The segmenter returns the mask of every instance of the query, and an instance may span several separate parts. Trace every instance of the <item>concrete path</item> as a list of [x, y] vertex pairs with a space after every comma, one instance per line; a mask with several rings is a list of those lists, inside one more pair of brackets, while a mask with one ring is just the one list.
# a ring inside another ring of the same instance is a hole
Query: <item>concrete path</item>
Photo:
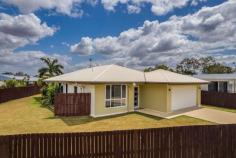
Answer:
[[220, 124], [236, 124], [236, 113], [227, 112], [219, 110], [211, 109], [207, 108], [204, 108], [196, 110], [190, 112], [184, 113], [182, 114], [184, 115], [192, 117], [201, 119], [212, 122]]
[[191, 112], [194, 110], [197, 110], [202, 108], [196, 107], [189, 107], [191, 108], [187, 108], [183, 109], [168, 113], [164, 112], [162, 112], [150, 109], [144, 108], [145, 109], [141, 109], [135, 110], [138, 112], [154, 116], [164, 118], [169, 119], [179, 116], [183, 115], [184, 113]]

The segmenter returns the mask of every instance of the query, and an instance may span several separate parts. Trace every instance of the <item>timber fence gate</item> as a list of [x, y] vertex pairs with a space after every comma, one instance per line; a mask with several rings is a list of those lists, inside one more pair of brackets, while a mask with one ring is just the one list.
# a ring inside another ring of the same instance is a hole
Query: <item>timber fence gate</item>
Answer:
[[91, 101], [91, 94], [89, 93], [69, 93], [65, 94], [63, 93], [59, 93], [55, 95], [54, 104], [54, 109], [55, 115], [62, 116], [77, 116], [90, 115]]

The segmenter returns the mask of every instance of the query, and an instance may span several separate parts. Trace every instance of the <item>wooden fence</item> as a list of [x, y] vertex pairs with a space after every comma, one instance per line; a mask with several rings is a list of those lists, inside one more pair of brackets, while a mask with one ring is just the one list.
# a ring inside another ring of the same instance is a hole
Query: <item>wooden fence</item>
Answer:
[[206, 105], [211, 105], [215, 106], [228, 108], [232, 108], [236, 109], [236, 93], [232, 93], [218, 92], [202, 91], [201, 94], [201, 104]]
[[105, 158], [236, 158], [236, 125], [210, 125], [208, 126], [190, 126], [182, 127], [160, 128], [153, 129], [131, 130], [103, 132], [79, 133], [67, 133], [61, 134], [57, 133], [45, 134], [32, 134], [8, 136], [4, 136], [0, 137], [0, 152], [1, 158], [45, 158], [50, 157], [52, 158], [61, 157], [100, 158], [100, 157]]
[[54, 109], [55, 115], [62, 116], [75, 116], [90, 115], [91, 98], [91, 94], [89, 93], [80, 93], [66, 94], [60, 93], [55, 95], [54, 106], [55, 106]]
[[0, 89], [0, 103], [15, 99], [17, 99], [33, 95], [40, 93], [40, 88], [39, 86], [33, 85], [34, 86], [20, 87], [8, 88], [4, 89]]

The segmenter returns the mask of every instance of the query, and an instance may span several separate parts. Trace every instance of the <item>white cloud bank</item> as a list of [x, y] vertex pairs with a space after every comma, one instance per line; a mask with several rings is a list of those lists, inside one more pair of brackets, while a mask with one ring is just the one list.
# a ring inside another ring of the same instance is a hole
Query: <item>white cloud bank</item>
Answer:
[[[102, 62], [115, 63], [119, 63], [126, 66], [140, 67], [147, 66], [159, 63], [166, 63], [170, 65], [174, 65], [185, 57], [199, 57], [208, 55], [212, 55], [220, 59], [223, 55], [222, 61], [227, 61], [224, 59], [236, 59], [236, 2], [232, 0], [213, 7], [205, 7], [194, 14], [181, 17], [172, 16], [168, 21], [160, 23], [157, 21], [145, 21], [142, 27], [132, 28], [119, 34], [119, 36], [109, 36], [98, 38], [83, 37], [79, 43], [71, 46], [71, 50], [72, 52], [84, 55], [90, 55], [96, 53], [101, 54], [111, 60], [104, 61]], [[235, 53], [227, 54], [228, 51], [235, 51]]]
[[81, 7], [82, 4], [88, 4], [93, 6], [99, 4], [103, 5], [104, 8], [109, 11], [115, 11], [116, 6], [122, 4], [127, 6], [127, 12], [130, 13], [139, 13], [144, 6], [148, 4], [151, 6], [151, 11], [156, 15], [162, 15], [166, 14], [176, 8], [181, 8], [187, 5], [196, 5], [200, 2], [207, 1], [205, 0], [1, 0], [4, 2], [8, 4], [13, 5], [19, 8], [20, 11], [25, 14], [31, 13], [41, 9], [53, 10], [54, 11], [61, 14], [73, 17], [80, 17], [82, 16], [84, 11]]
[[14, 16], [9, 15], [4, 13], [0, 13], [0, 48], [3, 49], [14, 49], [19, 47], [24, 46], [27, 44], [34, 43], [43, 38], [47, 36], [52, 36], [55, 32], [57, 30], [53, 27], [49, 27], [46, 23], [41, 22], [41, 21], [38, 17], [33, 14], [22, 15]]
[[91, 5], [95, 5], [97, 2], [97, 0], [2, 0], [6, 3], [18, 7], [21, 12], [25, 14], [31, 13], [41, 9], [54, 10], [58, 13], [69, 16], [74, 17], [81, 17], [83, 14], [83, 10], [79, 8], [82, 3], [86, 3]]
[[42, 63], [43, 64], [40, 59], [41, 57], [45, 57], [54, 58], [58, 59], [61, 64], [65, 66], [66, 69], [64, 70], [69, 71], [67, 70], [71, 68], [71, 65], [68, 64], [72, 59], [69, 57], [65, 55], [61, 55], [54, 53], [56, 54], [49, 55], [41, 51], [20, 51], [18, 52], [6, 51], [0, 53], [0, 62], [1, 72], [4, 71], [16, 72], [21, 71], [29, 73], [35, 75], [37, 74], [39, 68], [42, 67]]
[[68, 63], [71, 59], [67, 56], [57, 54], [49, 55], [43, 52], [39, 51], [15, 51], [15, 49], [31, 44], [34, 44], [41, 39], [46, 37], [51, 36], [56, 32], [56, 28], [48, 26], [47, 24], [43, 22], [35, 15], [33, 13], [29, 14], [13, 16], [4, 13], [0, 13], [0, 67], [1, 67], [0, 71], [12, 71], [14, 72], [19, 71], [23, 71], [35, 74], [37, 73], [37, 69], [42, 66], [39, 58], [47, 56], [53, 58], [57, 57], [64, 66], [68, 66]]
[[181, 8], [189, 4], [192, 5], [196, 5], [200, 2], [207, 1], [205, 0], [101, 0], [101, 2], [106, 10], [113, 11], [115, 11], [115, 7], [120, 4], [127, 5], [128, 14], [129, 13], [138, 13], [142, 10], [140, 9], [147, 4], [150, 4], [151, 6], [151, 11], [156, 15], [162, 15], [166, 14], [176, 8]]

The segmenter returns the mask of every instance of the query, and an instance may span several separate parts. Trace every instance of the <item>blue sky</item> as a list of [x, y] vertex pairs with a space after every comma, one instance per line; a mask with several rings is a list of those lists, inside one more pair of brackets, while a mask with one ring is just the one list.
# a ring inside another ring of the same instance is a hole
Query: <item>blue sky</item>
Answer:
[[[0, 3], [0, 37], [5, 40], [0, 43], [0, 67], [0, 72], [9, 71], [23, 71], [33, 74], [37, 74], [37, 69], [42, 65], [38, 59], [43, 56], [56, 57], [65, 67], [65, 71], [70, 71], [88, 66], [89, 57], [93, 59], [95, 65], [115, 63], [129, 67], [140, 69], [157, 64], [166, 64], [173, 67], [184, 57], [200, 57], [210, 55], [214, 56], [222, 62], [232, 63], [235, 59], [235, 34], [222, 33], [222, 28], [229, 27], [230, 31], [235, 32], [235, 20], [230, 15], [235, 14], [234, 9], [236, 6], [235, 1], [211, 0], [162, 0], [161, 4], [144, 0], [140, 2], [129, 0], [121, 2], [112, 0], [108, 1], [104, 0], [100, 1], [90, 0], [62, 0], [60, 4], [43, 0], [38, 4], [23, 3], [27, 0], [20, 1], [12, 0], [7, 1], [3, 0]], [[24, 20], [28, 22], [20, 24]], [[129, 7], [135, 10], [128, 10]], [[191, 21], [188, 25], [186, 21]], [[170, 28], [169, 32], [166, 28]]]

